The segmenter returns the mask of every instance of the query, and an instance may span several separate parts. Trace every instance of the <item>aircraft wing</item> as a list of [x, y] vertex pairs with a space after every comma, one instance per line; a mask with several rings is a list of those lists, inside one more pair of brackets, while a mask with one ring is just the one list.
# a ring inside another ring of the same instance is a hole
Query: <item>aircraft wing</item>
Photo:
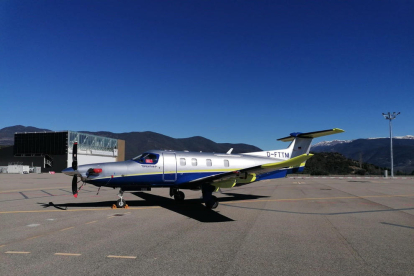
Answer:
[[293, 167], [298, 167], [307, 160], [313, 156], [313, 154], [304, 154], [285, 161], [274, 163], [270, 163], [252, 167], [236, 170], [232, 172], [227, 172], [217, 175], [206, 177], [191, 181], [190, 184], [199, 184], [203, 183], [210, 182], [218, 188], [229, 188], [234, 186], [239, 183], [244, 184], [250, 183], [255, 181], [257, 175], [260, 175], [268, 172], [275, 171], [279, 169]]

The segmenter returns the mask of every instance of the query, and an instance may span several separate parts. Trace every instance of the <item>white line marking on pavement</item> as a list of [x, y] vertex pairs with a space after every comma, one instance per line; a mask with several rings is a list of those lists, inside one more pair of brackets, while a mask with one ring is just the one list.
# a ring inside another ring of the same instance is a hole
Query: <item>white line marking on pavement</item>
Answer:
[[81, 254], [69, 253], [56, 253], [53, 255], [64, 256], [81, 256]]
[[122, 256], [108, 255], [107, 258], [120, 258], [131, 259], [135, 259], [138, 257], [134, 256]]

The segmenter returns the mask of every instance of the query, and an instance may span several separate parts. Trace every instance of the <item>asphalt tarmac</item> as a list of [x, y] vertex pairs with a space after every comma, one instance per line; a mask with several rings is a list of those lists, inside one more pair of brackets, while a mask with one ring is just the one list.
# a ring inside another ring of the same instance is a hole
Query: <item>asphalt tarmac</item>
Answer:
[[118, 199], [116, 190], [105, 188], [97, 195], [97, 188], [87, 184], [76, 199], [71, 194], [71, 178], [61, 174], [17, 175], [0, 174], [0, 275], [414, 275], [414, 179], [294, 179], [290, 178], [262, 181], [240, 187], [225, 189], [216, 194], [221, 204], [214, 211], [206, 209], [200, 202], [201, 193], [196, 191], [184, 191], [187, 199], [182, 203], [177, 203], [169, 197], [168, 189], [155, 189], [150, 192], [124, 193], [130, 209], [111, 209], [112, 204]]

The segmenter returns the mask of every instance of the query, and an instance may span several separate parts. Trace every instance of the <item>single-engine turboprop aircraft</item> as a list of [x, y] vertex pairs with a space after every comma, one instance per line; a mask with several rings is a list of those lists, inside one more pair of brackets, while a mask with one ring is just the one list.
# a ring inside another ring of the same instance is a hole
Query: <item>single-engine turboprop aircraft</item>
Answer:
[[[287, 149], [235, 154], [231, 154], [232, 149], [223, 154], [213, 153], [153, 150], [144, 153], [128, 161], [79, 165], [77, 163], [77, 142], [73, 146], [73, 157], [72, 168], [64, 169], [63, 173], [72, 176], [72, 194], [77, 197], [79, 189], [88, 182], [98, 187], [106, 187], [119, 188], [119, 200], [115, 203], [118, 208], [125, 207], [126, 202], [123, 198], [124, 191], [149, 191], [153, 188], [170, 188], [170, 195], [177, 201], [184, 201], [185, 195], [181, 190], [187, 189], [194, 190], [201, 190], [204, 203], [207, 208], [214, 209], [218, 206], [218, 200], [212, 193], [221, 188], [229, 188], [246, 184], [265, 179], [281, 178], [289, 174], [303, 171], [306, 160], [313, 156], [309, 152], [312, 139], [318, 137], [344, 132], [343, 130], [337, 128], [327, 130], [305, 133], [292, 133], [288, 136], [277, 140], [291, 143]], [[78, 189], [78, 176], [84, 184]]]

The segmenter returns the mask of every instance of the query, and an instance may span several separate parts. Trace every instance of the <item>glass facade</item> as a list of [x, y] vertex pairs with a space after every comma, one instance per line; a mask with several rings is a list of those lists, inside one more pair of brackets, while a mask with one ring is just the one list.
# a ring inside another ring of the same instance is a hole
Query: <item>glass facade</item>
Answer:
[[75, 141], [78, 142], [78, 150], [85, 151], [89, 150], [102, 151], [112, 152], [118, 148], [118, 140], [116, 139], [99, 136], [71, 131], [68, 131], [68, 147], [71, 151], [73, 145]]

